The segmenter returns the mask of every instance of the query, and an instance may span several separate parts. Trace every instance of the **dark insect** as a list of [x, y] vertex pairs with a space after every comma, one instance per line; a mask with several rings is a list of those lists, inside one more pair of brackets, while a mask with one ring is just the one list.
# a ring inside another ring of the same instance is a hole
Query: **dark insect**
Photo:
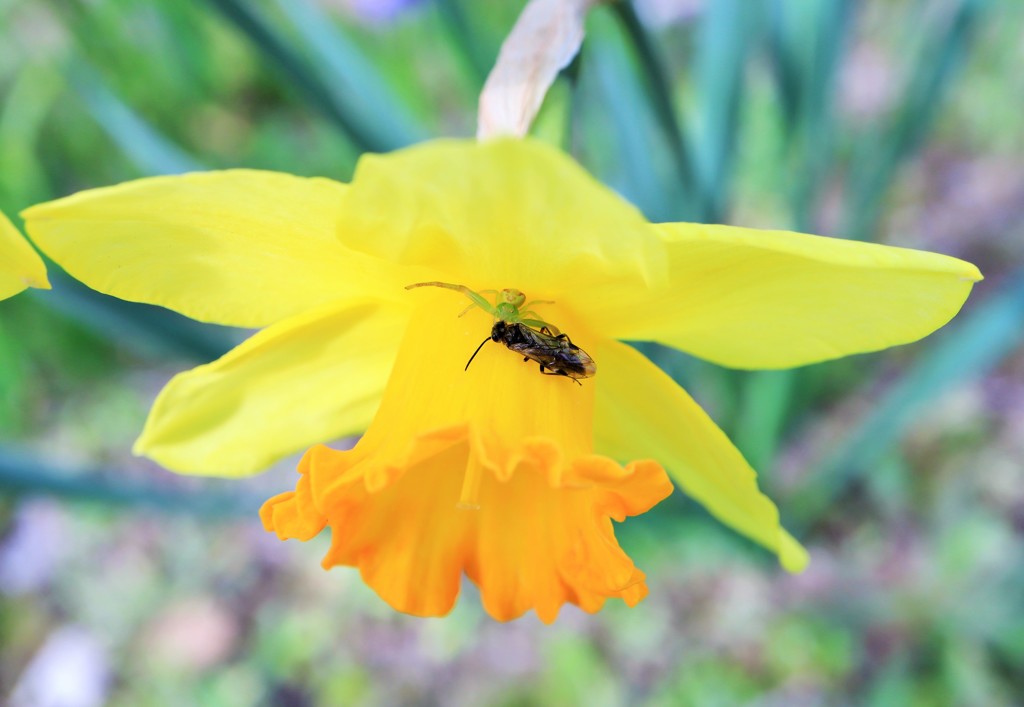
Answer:
[[507, 348], [524, 356], [524, 361], [538, 362], [541, 374], [568, 377], [581, 386], [578, 380], [594, 376], [596, 372], [596, 364], [588, 354], [572, 342], [566, 333], [553, 334], [547, 326], [537, 329], [532, 328], [521, 322], [509, 323], [499, 319], [494, 323], [490, 336], [482, 341], [467, 363], [465, 369], [468, 370], [469, 365], [486, 342], [490, 340], [504, 344]]
[[513, 288], [507, 288], [500, 291], [484, 290], [496, 294], [493, 306], [480, 292], [475, 292], [464, 285], [432, 281], [407, 285], [406, 290], [428, 286], [449, 289], [463, 293], [473, 302], [459, 317], [475, 305], [496, 318], [490, 335], [479, 345], [467, 363], [465, 370], [488, 340], [502, 343], [511, 350], [524, 356], [524, 360], [538, 362], [542, 374], [566, 377], [581, 385], [578, 380], [596, 375], [596, 364], [589, 355], [573, 343], [565, 333], [556, 333], [557, 329], [552, 325], [540, 320], [530, 307], [537, 304], [554, 304], [554, 302], [538, 300], [527, 303], [523, 292]]

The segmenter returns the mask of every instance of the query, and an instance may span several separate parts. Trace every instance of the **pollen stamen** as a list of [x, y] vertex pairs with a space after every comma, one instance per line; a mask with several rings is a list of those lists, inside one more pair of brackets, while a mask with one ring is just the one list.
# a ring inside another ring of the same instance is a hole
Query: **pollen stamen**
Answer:
[[483, 471], [483, 466], [475, 457], [475, 455], [470, 455], [467, 465], [458, 503], [456, 504], [456, 508], [463, 510], [480, 510], [479, 495]]

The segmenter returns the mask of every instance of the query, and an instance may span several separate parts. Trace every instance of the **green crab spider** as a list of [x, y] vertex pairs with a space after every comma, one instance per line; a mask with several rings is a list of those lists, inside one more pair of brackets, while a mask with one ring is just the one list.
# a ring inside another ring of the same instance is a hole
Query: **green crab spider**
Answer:
[[[500, 290], [484, 290], [477, 292], [463, 285], [432, 281], [407, 285], [406, 290], [428, 286], [444, 288], [460, 292], [471, 300], [472, 304], [460, 313], [460, 317], [476, 306], [489, 313], [496, 319], [510, 324], [519, 323], [537, 329], [545, 328], [556, 336], [560, 333], [558, 329], [540, 318], [530, 307], [541, 304], [554, 304], [554, 301], [540, 300], [533, 300], [527, 303], [525, 294], [518, 289], [508, 288]], [[493, 305], [482, 295], [486, 293], [493, 293], [496, 301]]]

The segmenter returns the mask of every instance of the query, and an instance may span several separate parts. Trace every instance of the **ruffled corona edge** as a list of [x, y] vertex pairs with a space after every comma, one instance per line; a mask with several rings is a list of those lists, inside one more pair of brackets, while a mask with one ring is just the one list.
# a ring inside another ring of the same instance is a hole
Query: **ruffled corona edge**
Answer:
[[330, 524], [333, 544], [322, 562], [325, 569], [339, 565], [358, 567], [365, 582], [396, 610], [420, 616], [442, 616], [451, 610], [457, 598], [463, 572], [479, 587], [485, 609], [497, 620], [513, 620], [532, 608], [543, 622], [552, 623], [566, 601], [594, 613], [609, 598], [620, 598], [632, 607], [647, 595], [645, 576], [619, 546], [611, 523], [646, 511], [669, 495], [673, 488], [660, 464], [639, 460], [623, 467], [606, 457], [589, 455], [566, 459], [557, 442], [541, 437], [527, 438], [500, 468], [488, 461], [465, 424], [422, 434], [389, 464], [355, 449], [341, 452], [321, 445], [308, 451], [300, 463], [297, 489], [271, 498], [260, 511], [265, 528], [283, 539], [309, 540]]

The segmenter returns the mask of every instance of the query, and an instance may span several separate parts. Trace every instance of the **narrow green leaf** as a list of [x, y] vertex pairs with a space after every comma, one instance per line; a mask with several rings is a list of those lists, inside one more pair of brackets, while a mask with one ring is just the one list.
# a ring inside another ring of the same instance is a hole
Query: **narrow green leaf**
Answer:
[[797, 376], [794, 370], [749, 372], [744, 378], [742, 403], [733, 434], [734, 442], [754, 468], [766, 474], [774, 460], [780, 439], [785, 428], [791, 405], [792, 395]]
[[956, 70], [961, 63], [990, 0], [960, 0], [946, 27], [931, 38], [915, 59], [906, 88], [902, 93], [905, 98], [883, 133], [863, 142], [875, 148], [858, 151], [853, 165], [847, 205], [846, 230], [849, 237], [862, 240], [871, 237], [881, 213], [884, 197], [900, 165], [920, 146], [940, 111]]
[[239, 28], [270, 61], [286, 75], [294, 86], [302, 93], [306, 101], [321, 112], [362, 151], [385, 152], [402, 146], [401, 142], [389, 136], [380, 135], [359, 120], [351, 107], [359, 98], [349, 95], [346, 100], [339, 99], [337, 94], [331, 90], [267, 21], [242, 0], [206, 0]]
[[[224, 491], [204, 490], [200, 492], [175, 490], [125, 480], [124, 475], [96, 469], [60, 469], [33, 455], [0, 447], [0, 496], [50, 495], [70, 501], [96, 503], [145, 509], [149, 512], [189, 514], [213, 520], [230, 520], [247, 517], [256, 517], [262, 498], [239, 492], [236, 482], [224, 482]], [[206, 482], [211, 486], [217, 482]]]
[[721, 222], [727, 210], [741, 108], [744, 98], [744, 73], [747, 60], [760, 26], [758, 8], [745, 0], [717, 0], [706, 6], [703, 19], [698, 28], [697, 49], [695, 58], [696, 90], [701, 100], [692, 115], [689, 137], [693, 152], [693, 163], [700, 200], [698, 218], [702, 222]]
[[134, 164], [145, 174], [176, 174], [204, 169], [201, 164], [154, 129], [113, 93], [98, 74], [86, 63], [79, 58], [66, 65], [65, 72], [69, 82], [85, 103], [92, 115], [111, 139]]
[[[787, 4], [784, 12], [779, 2], [773, 4], [777, 8], [769, 25], [775, 64], [780, 67], [778, 88], [787, 120], [785, 124], [794, 155], [791, 203], [793, 226], [796, 231], [815, 232], [814, 216], [835, 157], [834, 141], [837, 127], [833, 108], [840, 65], [849, 37], [854, 6], [851, 0], [820, 0], [816, 3], [805, 5]], [[797, 10], [803, 10], [813, 21], [795, 17]], [[781, 76], [787, 72], [794, 73], [792, 77]]]
[[766, 9], [765, 26], [772, 73], [783, 111], [786, 126], [795, 126], [798, 121], [804, 93], [803, 78], [805, 74], [801, 69], [798, 49], [803, 37], [797, 35], [797, 28], [793, 18], [793, 5], [785, 0], [769, 0]]
[[120, 300], [92, 290], [63, 273], [56, 264], [47, 261], [48, 274], [53, 289], [48, 291], [30, 291], [27, 295], [49, 308], [62, 312], [74, 320], [102, 334], [110, 340], [125, 344], [143, 355], [170, 355], [185, 356], [200, 363], [220, 357], [241, 340], [238, 330], [198, 323], [163, 308]]
[[[596, 164], [598, 156], [606, 158], [608, 163], [593, 165], [604, 181], [621, 193], [641, 210], [652, 222], [684, 219], [688, 214], [680, 208], [684, 192], [676, 180], [669, 178], [674, 169], [672, 157], [663, 149], [657, 137], [658, 125], [650, 107], [652, 103], [644, 100], [644, 88], [636, 80], [636, 73], [621, 31], [605, 15], [595, 17], [583, 48], [586, 70], [581, 73], [579, 99], [583, 103], [581, 120], [588, 129], [588, 138], [581, 147], [585, 158]], [[618, 148], [613, 152], [607, 149], [611, 142]]]
[[0, 187], [7, 213], [13, 213], [13, 206], [45, 198], [49, 192], [48, 179], [37, 153], [40, 137], [47, 117], [61, 91], [62, 81], [52, 66], [30, 65], [23, 68], [9, 87], [0, 108]]
[[[654, 114], [673, 159], [677, 179], [683, 194], [691, 194], [696, 181], [694, 161], [672, 99], [673, 93], [668, 73], [658, 55], [651, 39], [636, 13], [631, 0], [622, 0], [611, 5], [632, 45], [641, 66], [642, 81], [654, 110]], [[678, 210], [685, 213], [690, 211], [690, 205], [684, 202]]]
[[317, 73], [322, 75], [325, 85], [338, 102], [346, 101], [349, 96], [359, 98], [346, 104], [355, 119], [369, 130], [377, 143], [399, 146], [409, 145], [427, 138], [427, 132], [410, 114], [398, 95], [393, 92], [373, 65], [316, 4], [305, 0], [275, 0], [278, 6], [298, 32], [320, 69]]
[[462, 57], [472, 73], [477, 91], [482, 88], [497, 56], [486, 50], [480, 40], [479, 32], [471, 25], [461, 0], [437, 0], [436, 4], [440, 15]]

